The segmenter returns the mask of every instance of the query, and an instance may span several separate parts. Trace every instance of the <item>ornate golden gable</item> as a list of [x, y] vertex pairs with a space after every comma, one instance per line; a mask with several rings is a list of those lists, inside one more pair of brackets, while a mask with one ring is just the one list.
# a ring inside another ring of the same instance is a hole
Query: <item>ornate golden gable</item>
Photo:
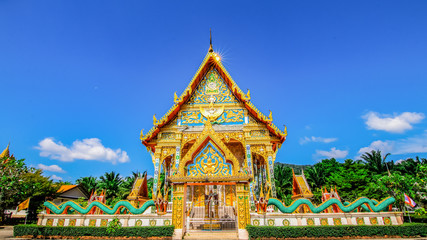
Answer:
[[[286, 140], [287, 130], [281, 131], [272, 123], [273, 119], [271, 113], [267, 116], [260, 112], [250, 101], [250, 92], [244, 93], [237, 85], [225, 69], [215, 52], [209, 51], [195, 75], [181, 95], [174, 95], [174, 104], [164, 116], [159, 119], [153, 116], [153, 123], [154, 127], [140, 137], [142, 144], [149, 148], [154, 152], [156, 143], [156, 138], [162, 128], [169, 125], [171, 121], [177, 117], [181, 111], [186, 120], [188, 119], [191, 123], [202, 124], [203, 116], [195, 105], [208, 105], [210, 96], [221, 92], [220, 96], [216, 96], [215, 104], [227, 105], [222, 116], [227, 118], [226, 123], [234, 124], [229, 119], [228, 114], [242, 113], [246, 110], [245, 116], [251, 115], [258, 124], [265, 126], [272, 136], [276, 137], [274, 148], [281, 145]], [[213, 81], [211, 76], [217, 76], [217, 83]], [[242, 118], [239, 116], [235, 121], [242, 122]], [[223, 122], [221, 115], [218, 120]]]
[[[178, 172], [175, 176], [171, 177], [171, 181], [179, 180], [184, 180], [205, 181], [207, 178], [211, 181], [216, 181], [236, 179], [247, 178], [241, 171], [240, 173], [240, 167], [238, 159], [234, 155], [228, 148], [221, 140], [222, 136], [214, 131], [212, 124], [208, 121], [206, 121], [205, 126], [203, 130], [200, 134], [196, 141], [189, 150], [187, 154], [182, 158], [179, 165]], [[208, 143], [212, 143], [218, 150], [222, 152], [224, 157], [226, 161], [232, 164], [232, 168], [231, 175], [223, 176], [200, 176], [194, 177], [190, 176], [186, 176], [186, 166], [194, 161], [194, 156], [199, 153], [202, 148]]]
[[203, 104], [208, 104], [212, 101], [215, 104], [225, 104], [240, 103], [237, 99], [233, 94], [230, 89], [227, 85], [214, 67], [212, 67], [206, 74], [195, 90], [186, 104], [190, 105]]

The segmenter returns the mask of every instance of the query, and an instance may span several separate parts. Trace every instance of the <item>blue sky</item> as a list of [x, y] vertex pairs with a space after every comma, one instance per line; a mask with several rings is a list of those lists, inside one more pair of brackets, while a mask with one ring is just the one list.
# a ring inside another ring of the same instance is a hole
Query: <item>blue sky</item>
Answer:
[[4, 1], [0, 2], [0, 81], [2, 110], [0, 144], [2, 149], [11, 141], [11, 151], [18, 158], [25, 158], [29, 165], [44, 168], [46, 175], [69, 182], [83, 176], [99, 176], [112, 169], [125, 177], [135, 170], [153, 172], [151, 158], [139, 140], [139, 132], [152, 128], [152, 115], [161, 116], [173, 105], [173, 92], [181, 93], [194, 75], [208, 50], [209, 28], [212, 28], [214, 50], [221, 54], [223, 64], [242, 90], [250, 89], [253, 103], [266, 114], [272, 109], [274, 122], [281, 130], [286, 124], [289, 136], [277, 155], [277, 161], [295, 164], [313, 164], [323, 158], [334, 157], [341, 161], [347, 158], [357, 158], [362, 152], [373, 148], [392, 153], [389, 159], [398, 160], [416, 156], [427, 157], [427, 93], [427, 1], [421, 1], [184, 1]]

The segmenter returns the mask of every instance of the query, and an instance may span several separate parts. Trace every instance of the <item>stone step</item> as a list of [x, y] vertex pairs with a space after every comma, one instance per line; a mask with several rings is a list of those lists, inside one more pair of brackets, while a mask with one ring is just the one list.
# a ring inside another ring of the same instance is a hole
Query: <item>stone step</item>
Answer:
[[200, 231], [196, 232], [187, 232], [184, 237], [185, 240], [189, 239], [206, 240], [221, 240], [219, 239], [229, 240], [234, 239], [232, 240], [238, 239], [238, 235], [236, 231]]

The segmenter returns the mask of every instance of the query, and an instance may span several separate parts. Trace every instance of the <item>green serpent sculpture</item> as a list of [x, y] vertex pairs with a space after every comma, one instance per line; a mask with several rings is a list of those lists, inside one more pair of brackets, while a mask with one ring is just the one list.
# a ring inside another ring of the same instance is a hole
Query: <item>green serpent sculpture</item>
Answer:
[[66, 214], [68, 209], [72, 208], [76, 211], [81, 214], [87, 214], [92, 208], [97, 207], [106, 214], [110, 215], [115, 214], [118, 210], [122, 210], [122, 208], [126, 208], [131, 214], [141, 214], [146, 211], [147, 208], [151, 206], [155, 206], [154, 201], [150, 200], [146, 202], [139, 208], [135, 208], [129, 201], [124, 200], [116, 203], [113, 208], [111, 208], [104, 204], [98, 201], [94, 201], [87, 206], [86, 207], [82, 207], [77, 203], [73, 201], [68, 201], [63, 203], [58, 206], [53, 203], [49, 201], [45, 202], [44, 205], [47, 208], [52, 212], [56, 214]]
[[285, 206], [279, 199], [270, 198], [267, 205], [273, 205], [277, 207], [282, 213], [292, 213], [299, 207], [304, 204], [308, 206], [311, 212], [315, 213], [319, 213], [323, 211], [334, 204], [338, 206], [340, 210], [346, 213], [351, 212], [355, 210], [359, 207], [362, 207], [365, 211], [376, 212], [384, 211], [387, 207], [395, 202], [395, 198], [391, 197], [386, 198], [379, 203], [375, 200], [371, 200], [365, 197], [361, 197], [351, 203], [345, 204], [341, 203], [338, 199], [333, 198], [328, 200], [324, 202], [318, 206], [316, 206], [308, 199], [298, 199], [292, 202], [290, 206]]
[[[292, 213], [299, 207], [304, 204], [308, 206], [311, 212], [315, 213], [319, 213], [323, 211], [334, 204], [338, 206], [340, 210], [346, 213], [354, 211], [359, 207], [363, 208], [366, 211], [377, 212], [384, 211], [387, 207], [395, 202], [394, 197], [389, 197], [379, 202], [363, 197], [356, 200], [352, 203], [345, 202], [344, 204], [337, 199], [332, 198], [318, 206], [315, 206], [309, 199], [300, 199], [293, 201], [289, 207], [285, 206], [279, 199], [270, 198], [267, 205], [274, 205], [283, 213]], [[68, 209], [72, 209], [81, 214], [87, 214], [92, 208], [97, 207], [106, 214], [112, 215], [125, 208], [132, 214], [142, 214], [148, 207], [155, 206], [154, 201], [150, 200], [144, 203], [140, 208], [136, 208], [128, 201], [123, 200], [116, 203], [113, 208], [111, 208], [104, 204], [98, 201], [94, 201], [87, 206], [83, 207], [73, 201], [68, 201], [58, 206], [49, 201], [45, 202], [44, 205], [46, 207], [52, 212], [56, 214], [66, 214]]]

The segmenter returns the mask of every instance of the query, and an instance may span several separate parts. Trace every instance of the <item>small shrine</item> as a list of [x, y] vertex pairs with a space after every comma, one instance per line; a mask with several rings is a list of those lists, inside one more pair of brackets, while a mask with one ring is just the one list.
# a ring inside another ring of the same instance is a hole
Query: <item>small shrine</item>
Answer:
[[[322, 192], [322, 202], [326, 202], [330, 199], [336, 199], [341, 202], [341, 199], [338, 193], [336, 186], [335, 185], [335, 189], [331, 187], [330, 193], [329, 191], [328, 193], [326, 186], [324, 189], [323, 187], [321, 188]], [[335, 205], [333, 205], [323, 211], [326, 213], [338, 213], [343, 211], [337, 207], [339, 206]]]
[[[304, 170], [301, 170], [301, 175], [296, 175], [293, 169], [292, 168], [293, 179], [292, 181], [293, 185], [292, 190], [292, 194], [293, 194], [291, 198], [292, 200], [305, 199], [310, 199], [310, 201], [313, 197], [313, 193], [312, 195], [311, 189], [304, 174]], [[302, 205], [295, 211], [298, 213], [306, 213], [311, 211], [307, 205]]]

